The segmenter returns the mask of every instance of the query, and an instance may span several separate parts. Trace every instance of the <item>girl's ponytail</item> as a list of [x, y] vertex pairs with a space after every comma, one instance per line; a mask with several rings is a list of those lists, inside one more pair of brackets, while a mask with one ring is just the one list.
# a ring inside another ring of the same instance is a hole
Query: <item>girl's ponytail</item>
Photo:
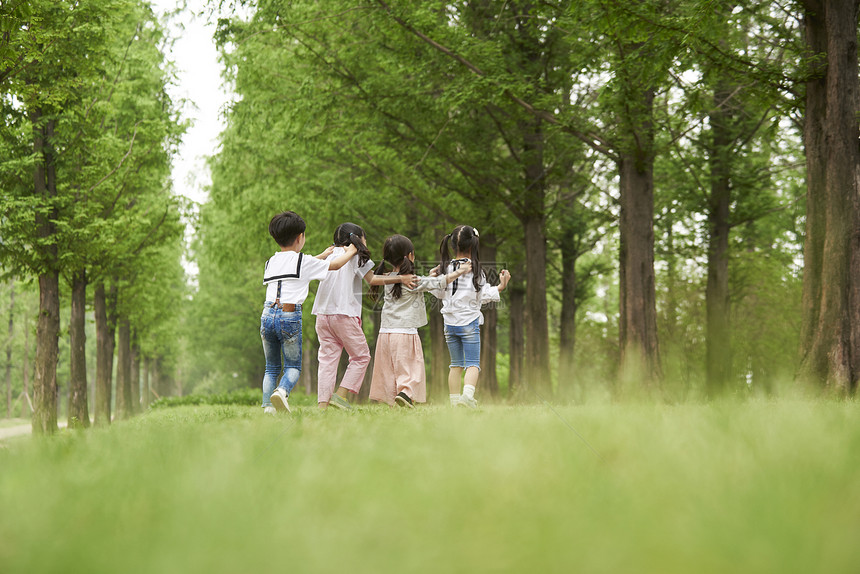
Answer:
[[334, 245], [337, 246], [345, 247], [351, 244], [356, 247], [359, 257], [358, 262], [360, 267], [366, 264], [370, 257], [370, 252], [362, 240], [366, 236], [364, 230], [358, 225], [351, 223], [343, 223], [334, 231]]
[[[378, 301], [381, 289], [379, 285], [370, 285], [370, 293], [371, 297], [374, 301]], [[374, 270], [374, 275], [385, 275], [385, 268], [386, 262], [383, 258]]]
[[447, 266], [450, 260], [449, 246], [449, 242], [452, 236], [452, 233], [448, 233], [443, 239], [440, 245], [440, 250], [441, 260], [439, 268], [439, 275], [445, 275], [447, 272]]
[[470, 253], [472, 266], [473, 280], [473, 285], [476, 291], [480, 291], [483, 280], [484, 273], [483, 272], [480, 261], [479, 248], [479, 236], [476, 229], [472, 228], [474, 235], [472, 241]]

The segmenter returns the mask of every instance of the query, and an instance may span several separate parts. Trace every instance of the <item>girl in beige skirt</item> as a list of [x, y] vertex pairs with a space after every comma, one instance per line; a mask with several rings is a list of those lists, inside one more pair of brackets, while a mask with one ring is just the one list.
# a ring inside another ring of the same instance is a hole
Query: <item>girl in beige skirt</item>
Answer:
[[[376, 346], [370, 394], [370, 399], [391, 405], [398, 404], [412, 409], [414, 402], [426, 403], [426, 382], [423, 351], [417, 328], [427, 325], [427, 317], [423, 293], [431, 289], [444, 289], [447, 284], [471, 270], [471, 266], [466, 264], [446, 275], [435, 277], [418, 277], [418, 285], [412, 289], [405, 284], [396, 283], [385, 286], [381, 325]], [[393, 235], [386, 239], [383, 248], [383, 260], [374, 272], [379, 275], [385, 274], [385, 265], [389, 264], [394, 268], [387, 275], [412, 275], [414, 270], [414, 247], [409, 239], [401, 235]]]

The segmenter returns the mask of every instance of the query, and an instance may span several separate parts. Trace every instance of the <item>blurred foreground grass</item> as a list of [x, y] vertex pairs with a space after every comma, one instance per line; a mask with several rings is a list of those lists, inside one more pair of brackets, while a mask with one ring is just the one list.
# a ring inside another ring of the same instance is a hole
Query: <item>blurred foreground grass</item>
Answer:
[[230, 406], [184, 407], [155, 411], [107, 430], [65, 431], [51, 439], [15, 439], [0, 446], [0, 572], [5, 574], [55, 572], [191, 573], [300, 572], [857, 572], [860, 557], [860, 415], [856, 402], [753, 401], [739, 404], [683, 405], [612, 405], [555, 408], [600, 452], [603, 462], [546, 406], [482, 408], [478, 413], [431, 407], [409, 412], [366, 406], [356, 413], [322, 412], [300, 406], [292, 418], [264, 418], [259, 408]]

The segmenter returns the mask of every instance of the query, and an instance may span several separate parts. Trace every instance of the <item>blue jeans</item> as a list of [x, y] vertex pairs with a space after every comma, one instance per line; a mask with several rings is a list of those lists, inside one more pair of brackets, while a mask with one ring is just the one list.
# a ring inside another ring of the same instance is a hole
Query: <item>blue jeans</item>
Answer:
[[[298, 381], [302, 364], [302, 322], [301, 305], [296, 305], [295, 312], [285, 312], [277, 307], [273, 308], [267, 304], [262, 312], [260, 332], [266, 361], [265, 373], [263, 381], [263, 407], [272, 406], [270, 398], [276, 386], [285, 390], [288, 396]], [[283, 373], [278, 384], [277, 382], [283, 367]]]
[[451, 358], [450, 367], [459, 367], [463, 368], [474, 367], [480, 368], [480, 330], [479, 319], [476, 318], [472, 323], [462, 326], [454, 326], [445, 324], [445, 337]]

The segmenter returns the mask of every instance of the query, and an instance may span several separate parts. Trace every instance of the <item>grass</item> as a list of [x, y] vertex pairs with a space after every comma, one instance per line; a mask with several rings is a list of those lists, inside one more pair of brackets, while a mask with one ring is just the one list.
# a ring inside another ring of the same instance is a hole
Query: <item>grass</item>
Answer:
[[855, 572], [860, 559], [860, 456], [860, 413], [855, 402], [801, 401], [752, 401], [739, 404], [683, 405], [596, 405], [555, 408], [599, 451], [602, 461], [546, 406], [488, 407], [472, 413], [431, 406], [410, 412], [368, 407], [352, 414], [300, 406], [292, 418], [265, 418], [257, 408], [234, 406], [179, 407], [158, 410], [106, 430], [66, 431], [51, 439], [14, 439], [0, 450], [0, 572], [176, 573], [297, 572], [747, 572]]

